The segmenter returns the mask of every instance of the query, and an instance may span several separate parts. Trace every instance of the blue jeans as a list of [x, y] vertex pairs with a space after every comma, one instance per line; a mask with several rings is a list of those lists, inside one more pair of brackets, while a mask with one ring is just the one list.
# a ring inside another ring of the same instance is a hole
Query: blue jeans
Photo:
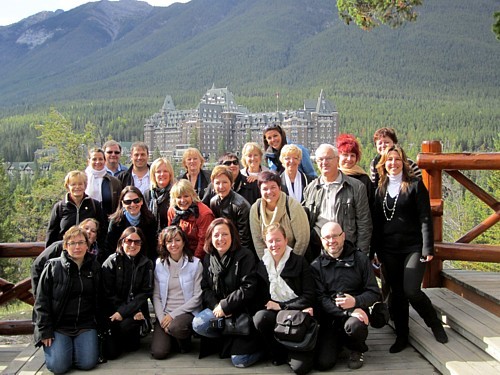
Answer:
[[264, 357], [264, 353], [263, 351], [259, 351], [251, 354], [233, 355], [231, 355], [231, 360], [233, 365], [238, 368], [245, 368], [250, 366], [254, 364]]
[[78, 369], [83, 370], [89, 370], [95, 367], [98, 361], [98, 344], [97, 331], [92, 329], [73, 337], [62, 334], [58, 332], [54, 332], [54, 339], [50, 347], [44, 346], [44, 350], [47, 369], [56, 374], [60, 374], [65, 373], [70, 370], [73, 365]]
[[210, 319], [217, 319], [210, 308], [206, 308], [194, 317], [192, 324], [193, 330], [198, 334], [205, 337], [213, 338], [217, 338], [221, 337], [221, 331], [210, 327]]

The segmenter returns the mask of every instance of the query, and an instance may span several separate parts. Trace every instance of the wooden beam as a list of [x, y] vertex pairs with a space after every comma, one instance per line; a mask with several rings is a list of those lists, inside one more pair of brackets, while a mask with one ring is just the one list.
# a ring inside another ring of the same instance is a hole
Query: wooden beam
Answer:
[[33, 334], [33, 324], [31, 320], [14, 320], [16, 321], [10, 320], [12, 321], [0, 321], [0, 335], [24, 335]]
[[499, 212], [494, 213], [487, 218], [456, 241], [456, 242], [461, 243], [469, 243], [494, 225], [500, 221], [500, 210]]
[[29, 257], [33, 258], [38, 256], [45, 248], [45, 243], [41, 242], [27, 242], [23, 243], [0, 243], [0, 258], [18, 258]]
[[33, 300], [29, 298], [31, 286], [31, 278], [26, 278], [18, 283], [8, 290], [0, 294], [0, 305], [1, 305], [13, 299], [17, 298], [29, 301]]
[[460, 172], [455, 170], [445, 171], [463, 186], [492, 209], [496, 211], [500, 210], [500, 204], [497, 200], [484, 190], [467, 177]]
[[443, 154], [435, 152], [429, 152], [424, 150], [424, 147], [421, 148], [423, 152], [418, 154], [417, 159], [417, 164], [421, 169], [430, 170], [500, 170], [500, 153], [449, 153]]
[[455, 260], [500, 263], [500, 245], [469, 244], [459, 243], [435, 243], [435, 257], [442, 260]]

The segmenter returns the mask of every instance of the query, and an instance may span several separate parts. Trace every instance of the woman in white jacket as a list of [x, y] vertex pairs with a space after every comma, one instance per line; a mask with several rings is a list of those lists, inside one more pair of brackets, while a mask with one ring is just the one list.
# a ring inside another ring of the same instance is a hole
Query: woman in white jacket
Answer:
[[165, 359], [174, 347], [182, 353], [191, 351], [192, 319], [201, 309], [202, 290], [201, 292], [202, 265], [199, 259], [194, 257], [187, 244], [187, 238], [184, 232], [177, 226], [169, 226], [160, 233], [158, 249], [159, 257], [156, 262], [153, 303], [156, 316], [156, 320], [151, 347], [152, 356], [156, 359]]

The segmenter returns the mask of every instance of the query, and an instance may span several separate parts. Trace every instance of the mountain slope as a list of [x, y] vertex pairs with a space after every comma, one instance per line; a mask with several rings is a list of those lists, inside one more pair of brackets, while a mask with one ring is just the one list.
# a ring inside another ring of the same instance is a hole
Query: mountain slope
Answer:
[[143, 1], [124, 0], [117, 2], [102, 1], [83, 5], [70, 11], [51, 14], [37, 22], [22, 22], [0, 29], [0, 101], [4, 107], [28, 102], [39, 103], [69, 100], [145, 96], [194, 90], [201, 92], [212, 84], [229, 85], [245, 96], [279, 87], [287, 88], [322, 87], [343, 92], [368, 92], [382, 96], [403, 95], [408, 91], [432, 91], [439, 95], [449, 93], [466, 95], [470, 90], [481, 90], [487, 95], [498, 95], [500, 49], [490, 30], [491, 15], [495, 7], [495, 0], [465, 1], [428, 1], [423, 5], [418, 21], [396, 30], [382, 27], [371, 32], [364, 32], [353, 26], [346, 26], [339, 20], [332, 0], [210, 0], [193, 0], [186, 4], [175, 4], [167, 8], [152, 7]]

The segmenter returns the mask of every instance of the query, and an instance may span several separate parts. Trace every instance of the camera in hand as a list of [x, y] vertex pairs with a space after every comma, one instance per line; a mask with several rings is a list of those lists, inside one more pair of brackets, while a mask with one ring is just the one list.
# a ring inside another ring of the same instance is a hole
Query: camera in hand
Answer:
[[344, 298], [345, 296], [346, 295], [342, 292], [337, 292], [336, 297], [337, 298]]
[[210, 328], [218, 330], [223, 330], [225, 325], [225, 321], [224, 318], [216, 318], [210, 320]]

